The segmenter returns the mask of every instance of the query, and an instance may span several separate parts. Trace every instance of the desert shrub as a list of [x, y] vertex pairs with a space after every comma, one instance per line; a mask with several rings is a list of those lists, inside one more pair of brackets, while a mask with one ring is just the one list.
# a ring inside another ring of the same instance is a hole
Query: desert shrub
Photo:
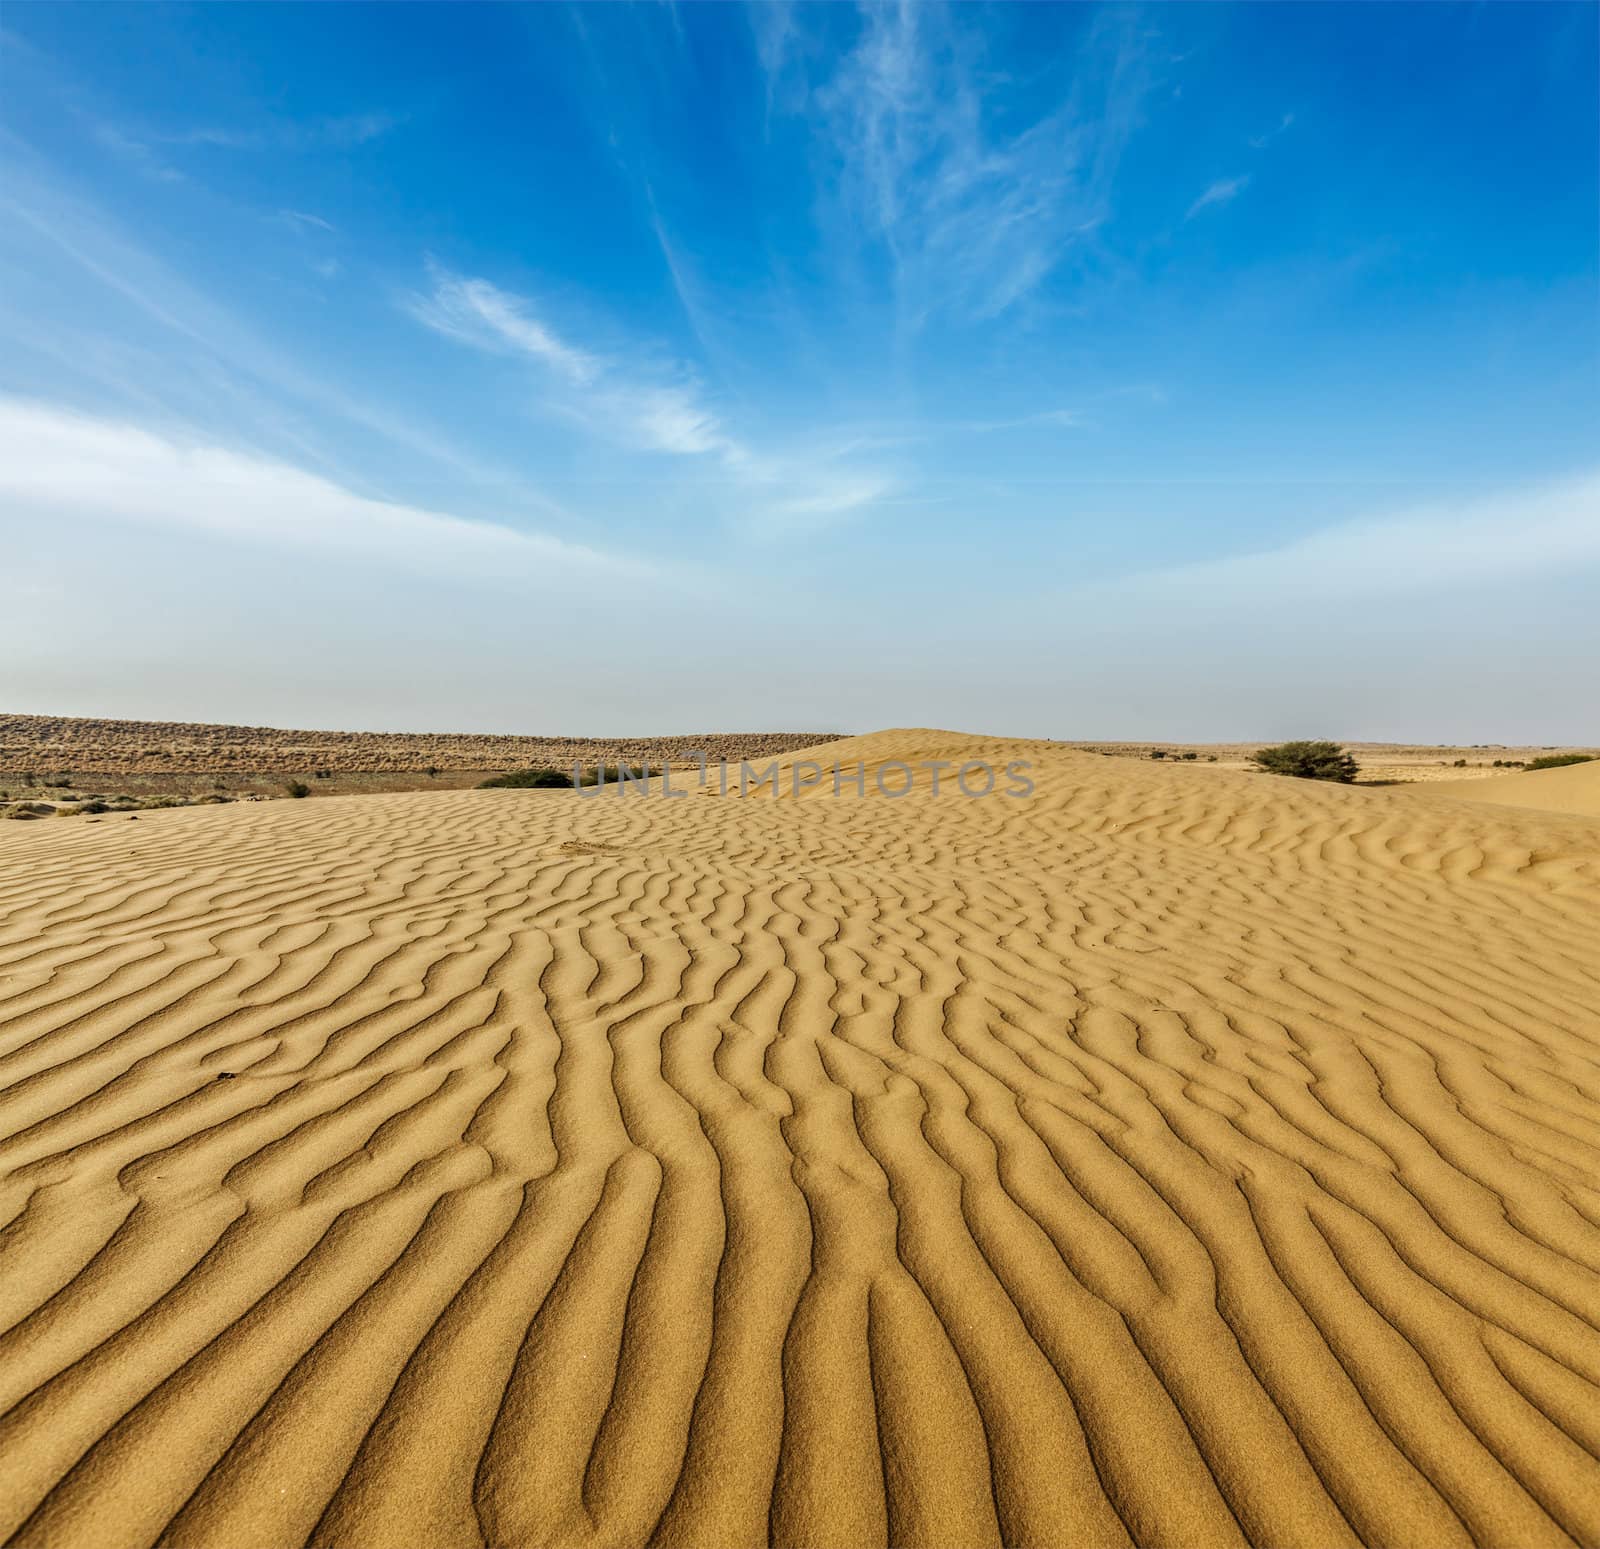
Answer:
[[1198, 759], [1198, 753], [1194, 751], [1186, 751], [1180, 757], [1185, 761], [1194, 761]]
[[320, 780], [332, 779], [333, 775], [333, 771], [327, 768], [323, 768], [313, 771], [313, 778]]
[[1299, 778], [1351, 783], [1355, 780], [1358, 770], [1357, 761], [1339, 745], [1330, 741], [1293, 741], [1260, 750], [1254, 755], [1256, 763], [1269, 772]]
[[1453, 767], [1460, 768], [1464, 768], [1468, 766], [1468, 760], [1465, 758], [1459, 758], [1454, 761]]
[[478, 789], [543, 789], [572, 788], [573, 782], [570, 772], [549, 768], [531, 768], [493, 776], [479, 783]]
[[440, 771], [437, 766], [429, 766], [425, 771], [426, 776], [431, 779], [437, 778]]
[[1207, 755], [1207, 762], [1215, 763], [1218, 762], [1218, 755]]
[[1168, 752], [1164, 749], [1152, 749], [1149, 756], [1153, 760], [1162, 760], [1168, 757]]
[[586, 788], [603, 782], [608, 785], [620, 783], [625, 772], [630, 779], [639, 779], [660, 774], [662, 766], [638, 765], [602, 764], [587, 768], [583, 772], [578, 783]]
[[1527, 763], [1525, 767], [1530, 771], [1570, 766], [1595, 760], [1596, 754], [1565, 754], [1545, 755], [1535, 758]]
[[303, 782], [298, 780], [291, 780], [284, 783], [283, 789], [289, 798], [300, 799], [310, 796], [310, 787]]
[[83, 803], [79, 809], [81, 813], [98, 815], [112, 809], [107, 802], [97, 799], [93, 799]]

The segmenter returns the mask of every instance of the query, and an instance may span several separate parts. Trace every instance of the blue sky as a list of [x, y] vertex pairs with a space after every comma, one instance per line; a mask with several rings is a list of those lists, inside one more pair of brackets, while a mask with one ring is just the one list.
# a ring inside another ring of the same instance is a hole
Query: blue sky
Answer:
[[1595, 5], [892, 6], [798, 5], [11, 5], [0, 26], [0, 464], [2, 708], [364, 727], [597, 732], [928, 724], [1064, 737], [1333, 735], [1484, 741], [1590, 739], [1600, 553], [1600, 42]]

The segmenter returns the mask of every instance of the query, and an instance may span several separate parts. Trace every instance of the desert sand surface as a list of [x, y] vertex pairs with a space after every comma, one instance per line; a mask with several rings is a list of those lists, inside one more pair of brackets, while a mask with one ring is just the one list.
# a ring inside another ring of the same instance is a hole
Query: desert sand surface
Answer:
[[1456, 795], [1475, 801], [1590, 817], [1600, 819], [1600, 758], [1591, 762], [1526, 773], [1517, 773], [1485, 783], [1472, 780], [1439, 784], [1434, 789], [1438, 795]]
[[1414, 791], [1338, 787], [930, 732], [888, 732], [822, 749], [821, 759], [1031, 761], [1032, 797], [834, 796], [458, 791], [257, 803], [0, 826], [0, 1534], [29, 1549], [629, 1545], [1038, 1546], [1546, 1546], [1600, 1543], [1600, 821]]

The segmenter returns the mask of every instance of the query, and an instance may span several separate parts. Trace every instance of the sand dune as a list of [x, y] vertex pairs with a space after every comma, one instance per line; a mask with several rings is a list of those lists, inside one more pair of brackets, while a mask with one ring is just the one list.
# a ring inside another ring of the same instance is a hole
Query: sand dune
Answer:
[[1031, 759], [1032, 798], [941, 795], [651, 798], [495, 790], [341, 798], [0, 826], [0, 1536], [24, 1546], [255, 1546], [1006, 1545], [1538, 1546], [1600, 1540], [1600, 824], [1406, 792], [1340, 788], [906, 731], [831, 746], [845, 759]]
[[1490, 781], [1472, 780], [1437, 784], [1434, 793], [1501, 805], [1600, 818], [1600, 758], [1586, 763], [1498, 777]]

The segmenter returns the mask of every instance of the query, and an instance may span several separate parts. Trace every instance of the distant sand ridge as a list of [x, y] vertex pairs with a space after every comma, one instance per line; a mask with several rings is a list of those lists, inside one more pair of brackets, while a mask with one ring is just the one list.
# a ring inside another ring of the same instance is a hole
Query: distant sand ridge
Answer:
[[0, 826], [0, 1538], [41, 1549], [606, 1545], [1189, 1546], [1549, 1546], [1600, 1543], [1600, 799], [1561, 815], [1488, 805], [1453, 789], [1369, 791], [914, 730], [852, 739], [803, 755], [823, 761], [1030, 760], [1034, 796], [687, 796], [471, 791], [342, 797]]

